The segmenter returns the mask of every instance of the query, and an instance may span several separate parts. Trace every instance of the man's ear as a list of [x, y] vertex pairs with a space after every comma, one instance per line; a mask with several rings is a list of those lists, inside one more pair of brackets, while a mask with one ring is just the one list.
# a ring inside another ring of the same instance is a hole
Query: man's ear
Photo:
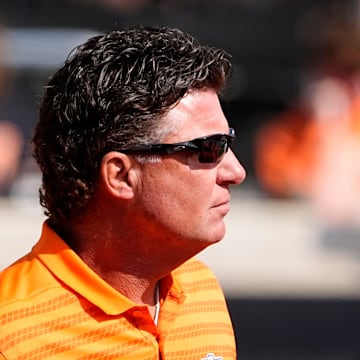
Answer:
[[126, 199], [131, 199], [134, 195], [138, 181], [138, 177], [137, 174], [139, 169], [136, 165], [137, 163], [127, 155], [123, 153], [113, 151], [105, 154], [102, 160], [100, 168], [100, 181], [103, 185], [106, 191], [119, 198]]

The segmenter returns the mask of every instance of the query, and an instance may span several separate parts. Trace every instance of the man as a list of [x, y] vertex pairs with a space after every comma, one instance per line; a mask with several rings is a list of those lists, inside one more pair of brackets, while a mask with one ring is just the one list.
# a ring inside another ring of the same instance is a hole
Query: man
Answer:
[[218, 96], [224, 85], [231, 67], [228, 55], [224, 51], [201, 45], [189, 35], [176, 29], [134, 27], [123, 31], [116, 31], [92, 38], [78, 48], [54, 75], [46, 87], [33, 140], [35, 156], [43, 175], [40, 199], [48, 215], [40, 239], [31, 252], [1, 273], [0, 282], [0, 353], [4, 359], [178, 359], [234, 359], [236, 355], [233, 331], [222, 291], [209, 269], [193, 257], [206, 247], [221, 240], [225, 234], [224, 217], [229, 211], [229, 186], [241, 184], [246, 173], [229, 147], [234, 136], [221, 109]]

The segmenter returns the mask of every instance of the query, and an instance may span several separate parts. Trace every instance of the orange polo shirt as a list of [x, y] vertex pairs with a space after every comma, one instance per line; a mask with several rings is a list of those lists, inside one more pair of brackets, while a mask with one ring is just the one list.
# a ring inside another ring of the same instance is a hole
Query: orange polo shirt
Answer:
[[157, 328], [150, 316], [146, 306], [136, 304], [118, 292], [91, 270], [57, 235], [45, 222], [41, 237], [30, 253], [7, 268], [0, 273], [0, 359], [14, 360], [77, 359], [85, 360], [102, 359], [106, 360], [123, 359], [202, 360], [224, 360], [236, 358], [235, 340], [232, 326], [222, 291], [212, 273], [206, 266], [196, 259], [189, 260], [160, 282], [160, 312]]

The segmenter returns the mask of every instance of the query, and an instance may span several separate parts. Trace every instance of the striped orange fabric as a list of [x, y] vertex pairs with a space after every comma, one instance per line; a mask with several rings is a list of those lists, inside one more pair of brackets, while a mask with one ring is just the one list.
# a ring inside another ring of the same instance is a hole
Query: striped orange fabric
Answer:
[[111, 287], [91, 270], [45, 223], [40, 240], [30, 253], [0, 273], [0, 359], [14, 360], [77, 359], [85, 360], [102, 359], [146, 359], [176, 360], [187, 359], [228, 360], [236, 358], [234, 334], [223, 294], [216, 279], [208, 268], [196, 259], [191, 259], [160, 282], [160, 300], [161, 306], [158, 326], [156, 327], [146, 306], [137, 305]]

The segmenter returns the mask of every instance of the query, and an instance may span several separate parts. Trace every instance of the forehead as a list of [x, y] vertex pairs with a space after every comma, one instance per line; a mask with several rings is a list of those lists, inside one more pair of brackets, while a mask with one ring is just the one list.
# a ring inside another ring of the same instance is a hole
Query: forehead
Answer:
[[166, 141], [183, 141], [216, 133], [228, 133], [228, 123], [222, 110], [218, 96], [214, 90], [198, 90], [196, 91], [192, 91], [185, 95], [177, 105], [169, 111], [167, 115], [164, 118], [165, 123], [172, 129], [166, 137]]

